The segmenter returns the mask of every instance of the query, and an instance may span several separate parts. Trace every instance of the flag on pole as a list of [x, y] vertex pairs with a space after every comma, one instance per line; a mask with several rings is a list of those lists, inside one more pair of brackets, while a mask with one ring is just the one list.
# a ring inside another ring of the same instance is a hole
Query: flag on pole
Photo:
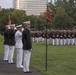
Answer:
[[47, 44], [47, 26], [49, 23], [51, 18], [50, 14], [50, 10], [48, 4], [47, 4], [46, 17], [47, 24], [46, 27], [46, 58], [45, 69], [47, 72], [48, 62], [47, 64], [48, 59], [48, 55], [47, 48], [48, 47]]
[[11, 25], [11, 19], [9, 14], [8, 19], [8, 25]]
[[48, 4], [47, 3], [47, 8], [46, 15], [47, 23], [49, 23], [51, 18], [50, 11]]

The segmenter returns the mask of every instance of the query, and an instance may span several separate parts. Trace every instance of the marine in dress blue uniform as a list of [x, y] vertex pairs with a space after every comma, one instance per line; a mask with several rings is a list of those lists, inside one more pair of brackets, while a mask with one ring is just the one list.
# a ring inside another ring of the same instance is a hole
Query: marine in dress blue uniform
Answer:
[[10, 29], [8, 31], [8, 42], [9, 50], [8, 59], [8, 63], [11, 63], [12, 65], [13, 61], [14, 52], [15, 42], [15, 29], [14, 31], [15, 24], [11, 24], [13, 25], [10, 25]]
[[30, 21], [26, 21], [25, 23], [24, 21], [24, 29], [22, 33], [22, 37], [23, 47], [24, 57], [23, 68], [23, 72], [26, 73], [31, 73], [31, 71], [29, 69], [30, 60], [32, 47], [32, 43], [31, 36], [29, 28], [30, 28]]
[[6, 29], [4, 33], [4, 58], [3, 59], [4, 61], [8, 61], [9, 48], [8, 42], [9, 44], [8, 39], [9, 39], [8, 36], [8, 32], [10, 28], [10, 26], [8, 25], [6, 25]]

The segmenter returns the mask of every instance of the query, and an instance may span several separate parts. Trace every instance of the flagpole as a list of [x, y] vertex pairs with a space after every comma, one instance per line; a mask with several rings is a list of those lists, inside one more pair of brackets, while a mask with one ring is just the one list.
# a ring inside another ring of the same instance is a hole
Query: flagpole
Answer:
[[[46, 21], [46, 62], [45, 66], [46, 64], [45, 69], [47, 72], [47, 63], [48, 65], [47, 61], [48, 57], [47, 54], [48, 56], [47, 47], [48, 49], [47, 42], [47, 25], [48, 23]], [[47, 4], [48, 4], [48, 0], [47, 0]], [[47, 13], [47, 10], [46, 11]]]
[[47, 50], [48, 46], [47, 48], [47, 22], [46, 24], [46, 66], [45, 70], [47, 71], [47, 57], [48, 59], [47, 54], [48, 56], [47, 52], [48, 54]]

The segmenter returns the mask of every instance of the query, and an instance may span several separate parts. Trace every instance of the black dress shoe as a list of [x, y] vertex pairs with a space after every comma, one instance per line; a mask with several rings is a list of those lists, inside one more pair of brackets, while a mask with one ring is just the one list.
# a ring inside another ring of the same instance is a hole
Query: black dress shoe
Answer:
[[14, 63], [8, 63], [11, 64], [16, 64]]
[[3, 60], [4, 62], [8, 62], [8, 60]]
[[33, 73], [30, 71], [25, 71], [27, 72], [23, 72], [26, 73]]

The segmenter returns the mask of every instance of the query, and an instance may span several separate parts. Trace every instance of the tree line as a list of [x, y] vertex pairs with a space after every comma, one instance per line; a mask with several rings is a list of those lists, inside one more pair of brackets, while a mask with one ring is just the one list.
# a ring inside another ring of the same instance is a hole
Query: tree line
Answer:
[[56, 4], [49, 3], [50, 8], [52, 11], [52, 19], [51, 24], [52, 28], [59, 29], [73, 29], [76, 25], [76, 0], [56, 0], [58, 1], [54, 3]]
[[[47, 27], [50, 29], [72, 29], [76, 27], [76, 1], [74, 0], [67, 0], [69, 1], [65, 0], [56, 0], [58, 1], [54, 4], [53, 5], [50, 1], [48, 4], [50, 8], [51, 18], [51, 20], [48, 26]], [[9, 24], [8, 23], [8, 16], [10, 15], [12, 23], [13, 24], [17, 24], [15, 25], [20, 24], [21, 24], [26, 21], [30, 20], [31, 22], [31, 28], [33, 28], [33, 30], [42, 30], [46, 28], [47, 23], [46, 22], [46, 12], [44, 16], [37, 16], [33, 15], [27, 16], [25, 11], [21, 10], [14, 9], [10, 8], [11, 9], [2, 9], [0, 12], [0, 31], [4, 31], [5, 29], [5, 25]]]

